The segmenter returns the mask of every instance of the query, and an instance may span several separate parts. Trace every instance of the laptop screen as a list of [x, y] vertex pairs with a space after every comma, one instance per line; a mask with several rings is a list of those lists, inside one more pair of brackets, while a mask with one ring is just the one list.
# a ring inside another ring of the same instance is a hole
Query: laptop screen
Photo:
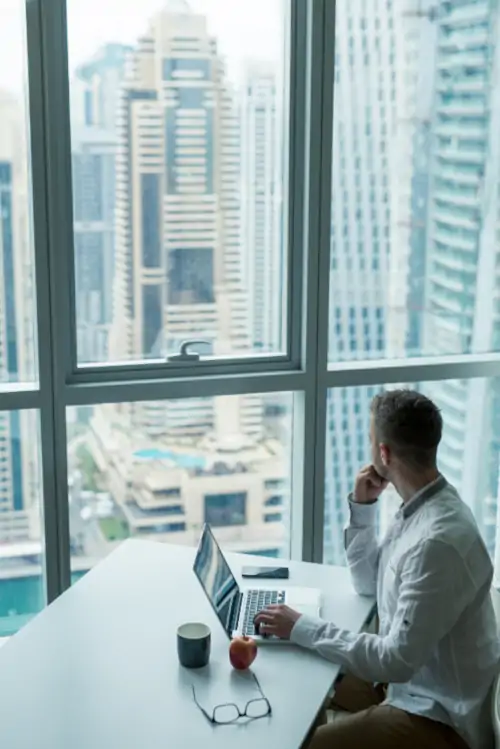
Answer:
[[233, 622], [233, 611], [240, 594], [239, 586], [226, 561], [219, 546], [216, 541], [209, 526], [205, 524], [196, 555], [193, 569], [201, 584], [212, 606], [227, 634], [230, 638], [236, 622]]

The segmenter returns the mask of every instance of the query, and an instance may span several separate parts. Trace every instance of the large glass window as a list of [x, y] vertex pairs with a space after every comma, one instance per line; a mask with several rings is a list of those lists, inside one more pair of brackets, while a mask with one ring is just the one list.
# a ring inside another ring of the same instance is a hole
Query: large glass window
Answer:
[[[477, 378], [468, 380], [447, 380], [407, 385], [431, 398], [441, 410], [444, 426], [438, 457], [439, 468], [450, 483], [455, 486], [462, 498], [471, 508], [492, 558], [500, 557], [500, 537], [497, 531], [500, 508], [500, 379]], [[324, 560], [330, 563], [345, 564], [343, 528], [348, 518], [347, 495], [353, 490], [356, 473], [365, 464], [371, 462], [369, 430], [371, 400], [376, 393], [394, 388], [377, 386], [332, 389], [328, 391], [327, 406]], [[402, 501], [394, 489], [390, 486], [380, 500], [379, 525], [382, 534]]]
[[42, 494], [39, 425], [39, 414], [22, 403], [19, 408], [8, 399], [34, 387], [39, 373], [35, 353], [35, 273], [32, 235], [29, 133], [25, 4], [16, 0], [6, 0], [0, 4], [0, 392], [2, 400], [0, 408], [0, 637], [11, 635], [40, 610], [45, 603], [45, 587], [43, 578], [44, 556], [42, 513]]
[[225, 549], [279, 556], [289, 555], [289, 520], [292, 395], [288, 394], [254, 394], [248, 395], [96, 406], [89, 409], [69, 409], [67, 417], [68, 434], [69, 496], [72, 566], [74, 573], [84, 571], [129, 536], [196, 546], [204, 522], [210, 523]]
[[35, 360], [34, 331], [35, 319], [34, 266], [31, 227], [31, 186], [29, 174], [29, 133], [28, 122], [24, 4], [15, 0], [5, 0], [0, 7], [0, 230], [0, 383], [31, 382], [36, 378], [37, 368]]
[[[0, 636], [14, 631], [51, 599], [129, 537], [195, 546], [204, 522], [209, 522], [225, 550], [343, 563], [342, 528], [346, 520], [346, 498], [360, 466], [370, 458], [368, 429], [370, 399], [388, 382], [412, 383], [437, 401], [446, 423], [439, 465], [471, 507], [492, 557], [497, 554], [499, 452], [500, 304], [499, 300], [500, 60], [496, 15], [491, 3], [369, 0], [64, 0], [53, 2], [1, 1], [0, 6], [0, 325]], [[381, 505], [380, 528], [383, 532], [400, 500], [388, 491]], [[189, 341], [194, 354], [159, 367]], [[324, 502], [325, 528], [313, 535]], [[47, 535], [47, 586], [41, 573]], [[197, 353], [206, 363], [189, 368]], [[72, 186], [72, 216], [67, 200]]]
[[431, 3], [378, 2], [364, 3], [340, 0], [336, 3], [335, 86], [333, 125], [332, 207], [329, 361], [357, 360], [477, 353], [499, 351], [497, 201], [492, 196], [498, 182], [499, 159], [495, 145], [498, 129], [495, 70], [495, 14], [487, 3], [444, 3], [437, 13]]
[[203, 341], [192, 348], [201, 355], [232, 357], [285, 352], [286, 292], [287, 263], [284, 224], [286, 217], [284, 163], [288, 119], [284, 114], [284, 45], [288, 2], [205, 0], [201, 2], [150, 0], [138, 3], [134, 0], [68, 0], [74, 219], [75, 289], [78, 361], [83, 364], [164, 358], [177, 353], [182, 340]]

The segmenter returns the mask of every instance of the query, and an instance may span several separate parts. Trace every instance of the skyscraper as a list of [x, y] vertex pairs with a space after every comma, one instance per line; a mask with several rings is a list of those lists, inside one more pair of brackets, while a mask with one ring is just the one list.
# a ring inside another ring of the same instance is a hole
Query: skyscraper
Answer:
[[113, 133], [116, 131], [117, 123], [118, 104], [126, 59], [132, 50], [130, 46], [113, 43], [108, 43], [98, 50], [94, 57], [78, 67], [71, 85], [71, 102], [72, 124], [91, 126]]
[[81, 362], [100, 362], [108, 360], [108, 346], [109, 328], [112, 318], [112, 293], [114, 272], [115, 166], [117, 147], [116, 125], [117, 105], [126, 57], [130, 50], [124, 45], [108, 44], [97, 53], [92, 60], [78, 68], [71, 86], [72, 98], [72, 152], [75, 264], [75, 285], [78, 357]]
[[[499, 350], [500, 334], [498, 267], [499, 263], [498, 238], [500, 155], [498, 136], [500, 129], [500, 46], [498, 42], [498, 5], [493, 2], [440, 2], [436, 19], [438, 38], [435, 69], [426, 254], [425, 321], [423, 336], [425, 351], [431, 354], [473, 353]], [[447, 381], [431, 384], [425, 388], [443, 410], [444, 435], [440, 456], [443, 471], [473, 509], [490, 551], [494, 550], [500, 440], [500, 393], [498, 379]]]
[[408, 54], [416, 56], [409, 74], [414, 77], [415, 92], [410, 124], [411, 132], [410, 152], [407, 159], [411, 169], [410, 192], [410, 213], [407, 223], [408, 232], [405, 244], [407, 248], [406, 262], [403, 266], [403, 272], [397, 280], [407, 320], [402, 325], [401, 316], [396, 317], [406, 355], [410, 357], [426, 354], [423, 345], [423, 332], [426, 314], [425, 301], [427, 219], [430, 181], [429, 166], [432, 140], [435, 60], [437, 48], [437, 37], [436, 10], [433, 0], [421, 0], [417, 5], [409, 9], [406, 25], [411, 31], [413, 42]]
[[94, 126], [72, 126], [72, 164], [74, 179], [73, 201], [75, 268], [75, 285], [78, 357], [81, 362], [102, 362], [108, 360], [108, 344], [109, 328], [112, 318], [112, 294], [114, 270], [114, 219], [116, 138], [113, 133]]
[[[193, 348], [201, 354], [234, 355], [249, 350], [248, 304], [242, 281], [239, 121], [236, 97], [226, 81], [224, 66], [214, 38], [208, 34], [205, 17], [191, 12], [187, 3], [175, 1], [152, 20], [148, 34], [140, 39], [127, 67], [119, 105], [116, 198], [116, 252], [111, 359], [118, 360], [149, 357], [160, 358], [177, 353], [183, 340], [194, 339], [204, 341]], [[134, 407], [135, 420], [151, 433], [169, 431], [202, 433], [215, 422], [214, 399], [193, 398], [187, 403], [166, 402], [162, 404]], [[241, 396], [241, 411], [235, 421], [243, 432], [258, 434], [261, 429], [261, 402], [257, 396]]]
[[[29, 380], [34, 378], [34, 343], [33, 336], [34, 316], [33, 265], [29, 254], [28, 197], [26, 150], [22, 135], [22, 118], [20, 106], [10, 94], [0, 92], [0, 382], [16, 382]], [[30, 511], [34, 504], [38, 487], [33, 479], [37, 466], [36, 447], [29, 443], [28, 435], [33, 428], [34, 415], [29, 412], [0, 412], [0, 541], [15, 541], [30, 537]]]
[[254, 350], [275, 352], [280, 350], [283, 299], [282, 288], [285, 269], [283, 265], [282, 238], [282, 191], [281, 154], [282, 132], [281, 104], [279, 96], [276, 65], [259, 62], [249, 62], [246, 67], [241, 92], [241, 134], [242, 226], [244, 270], [249, 299], [250, 333]]
[[[421, 70], [429, 62], [424, 53], [420, 14], [411, 0], [394, 3], [356, 1], [339, 3], [336, 20], [332, 187], [332, 222], [329, 329], [329, 359], [333, 362], [350, 360], [404, 357], [412, 334], [408, 309], [420, 290], [410, 269], [424, 256], [425, 242], [415, 231], [420, 225], [414, 215], [415, 204], [419, 206], [422, 177], [415, 183], [415, 160], [420, 151], [423, 120], [420, 92], [424, 79]], [[327, 416], [324, 553], [327, 562], [345, 564], [342, 530], [347, 518], [346, 496], [352, 490], [357, 470], [370, 459], [369, 426], [370, 401], [382, 387], [353, 387], [331, 390], [327, 402]], [[380, 519], [383, 528], [394, 509], [394, 498], [389, 494]], [[417, 329], [422, 319], [417, 314]]]

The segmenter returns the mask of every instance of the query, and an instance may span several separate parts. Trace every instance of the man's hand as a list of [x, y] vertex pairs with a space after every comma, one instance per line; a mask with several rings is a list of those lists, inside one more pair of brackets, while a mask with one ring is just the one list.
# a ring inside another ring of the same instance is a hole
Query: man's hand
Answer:
[[370, 503], [376, 500], [379, 496], [386, 488], [389, 482], [380, 476], [373, 465], [368, 465], [361, 469], [356, 478], [354, 493], [354, 501], [363, 504]]
[[260, 634], [267, 635], [273, 635], [288, 640], [294, 625], [296, 621], [300, 618], [301, 614], [285, 605], [270, 605], [256, 615], [254, 623]]

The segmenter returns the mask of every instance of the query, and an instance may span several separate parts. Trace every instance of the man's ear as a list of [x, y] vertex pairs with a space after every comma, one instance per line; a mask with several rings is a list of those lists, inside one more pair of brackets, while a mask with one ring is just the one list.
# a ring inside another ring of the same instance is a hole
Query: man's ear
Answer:
[[391, 459], [391, 455], [389, 446], [383, 443], [382, 442], [379, 446], [381, 460], [384, 466], [388, 467], [390, 463]]

